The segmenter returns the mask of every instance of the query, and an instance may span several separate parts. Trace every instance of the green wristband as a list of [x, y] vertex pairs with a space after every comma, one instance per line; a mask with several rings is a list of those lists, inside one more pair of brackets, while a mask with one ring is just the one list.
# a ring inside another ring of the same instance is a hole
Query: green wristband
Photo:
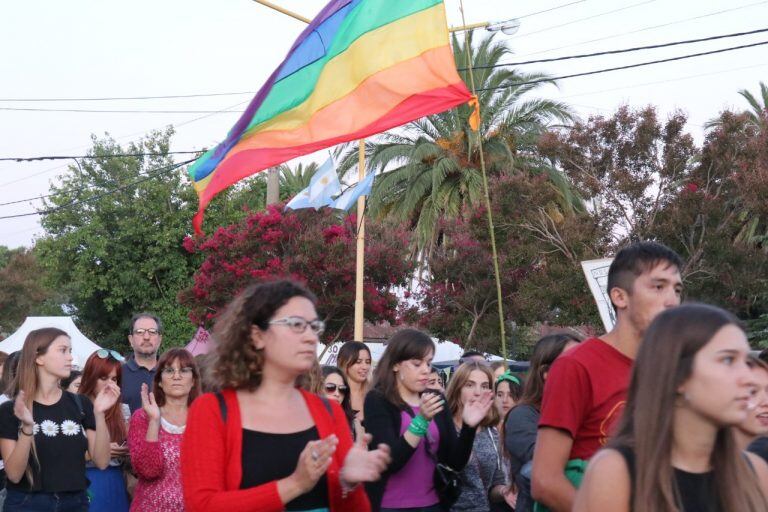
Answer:
[[427, 434], [429, 426], [429, 421], [420, 415], [416, 415], [413, 419], [409, 425], [407, 430], [415, 435], [419, 437], [423, 437]]

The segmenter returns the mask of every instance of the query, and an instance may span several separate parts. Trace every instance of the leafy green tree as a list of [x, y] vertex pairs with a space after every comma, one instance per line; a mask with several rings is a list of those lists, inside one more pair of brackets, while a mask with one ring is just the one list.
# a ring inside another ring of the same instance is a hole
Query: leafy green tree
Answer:
[[60, 298], [53, 290], [48, 288], [44, 282], [43, 270], [37, 259], [33, 250], [24, 248], [9, 250], [4, 247], [0, 251], [4, 255], [2, 266], [0, 270], [0, 332], [5, 336], [13, 333], [23, 322], [27, 316], [36, 316], [63, 315]]
[[[162, 318], [166, 328], [165, 346], [185, 344], [196, 331], [185, 310], [176, 300], [178, 292], [189, 285], [201, 259], [183, 249], [182, 241], [191, 231], [191, 219], [197, 208], [196, 196], [183, 170], [174, 163], [168, 151], [172, 130], [151, 133], [139, 142], [121, 146], [108, 136], [101, 139], [93, 138], [92, 158], [85, 159], [70, 167], [60, 184], [52, 186], [52, 195], [43, 208], [42, 225], [46, 233], [37, 243], [36, 250], [51, 287], [64, 293], [81, 329], [98, 343], [124, 350], [128, 349], [126, 337], [129, 319], [133, 313], [146, 310], [154, 312]], [[232, 188], [215, 199], [206, 212], [206, 227], [233, 221], [246, 216], [249, 208], [263, 208], [265, 187], [261, 177]], [[130, 157], [110, 157], [114, 154], [152, 153], [158, 156]]]
[[[472, 111], [468, 105], [411, 122], [402, 129], [383, 134], [365, 144], [369, 172], [382, 172], [375, 182], [371, 198], [371, 211], [374, 216], [391, 216], [416, 229], [418, 248], [431, 250], [439, 237], [438, 223], [443, 219], [460, 219], [466, 205], [481, 204], [482, 186], [477, 136], [482, 138], [488, 172], [494, 175], [528, 167], [540, 167], [545, 164], [537, 157], [535, 146], [537, 138], [550, 124], [571, 121], [573, 113], [567, 105], [552, 100], [529, 98], [528, 94], [550, 81], [523, 85], [523, 82], [548, 78], [540, 73], [524, 73], [506, 66], [495, 67], [511, 54], [509, 47], [490, 36], [473, 46], [471, 38], [465, 43], [454, 35], [453, 41], [454, 57], [459, 68], [466, 68], [468, 50], [473, 64], [482, 120], [478, 136], [467, 123]], [[345, 170], [357, 164], [357, 147], [346, 152], [341, 168]], [[462, 78], [469, 84], [468, 71], [461, 70]]]

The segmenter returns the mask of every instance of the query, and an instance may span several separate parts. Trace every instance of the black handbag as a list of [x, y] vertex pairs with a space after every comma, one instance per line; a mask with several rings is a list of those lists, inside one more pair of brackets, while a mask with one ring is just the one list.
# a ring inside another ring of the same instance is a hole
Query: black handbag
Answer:
[[446, 465], [441, 463], [437, 463], [434, 474], [434, 488], [440, 500], [440, 504], [443, 509], [448, 510], [458, 499], [461, 493], [461, 487], [462, 481], [459, 472]]
[[426, 452], [436, 465], [433, 477], [433, 485], [440, 501], [440, 505], [443, 510], [448, 511], [457, 501], [461, 493], [462, 480], [459, 472], [449, 466], [438, 461], [436, 457], [433, 455], [430, 447], [429, 436], [424, 437]]

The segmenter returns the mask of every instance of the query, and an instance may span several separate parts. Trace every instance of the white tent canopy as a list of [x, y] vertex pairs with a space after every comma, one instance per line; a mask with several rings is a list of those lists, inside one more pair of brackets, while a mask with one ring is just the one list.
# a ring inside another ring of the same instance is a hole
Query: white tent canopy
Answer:
[[0, 350], [8, 354], [22, 349], [25, 340], [30, 331], [48, 327], [55, 327], [64, 331], [70, 336], [72, 343], [73, 364], [81, 369], [90, 355], [101, 347], [97, 345], [86, 337], [76, 326], [70, 316], [60, 316], [58, 317], [27, 317], [24, 322], [17, 331], [0, 343]]

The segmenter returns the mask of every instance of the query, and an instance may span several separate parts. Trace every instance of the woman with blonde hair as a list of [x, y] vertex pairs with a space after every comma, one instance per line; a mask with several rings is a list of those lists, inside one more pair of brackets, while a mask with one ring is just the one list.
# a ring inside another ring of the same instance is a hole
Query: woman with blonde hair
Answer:
[[687, 304], [661, 313], [653, 321], [644, 335], [633, 370], [627, 401], [617, 436], [591, 460], [575, 501], [574, 511], [657, 512], [756, 512], [768, 510], [768, 465], [756, 455], [742, 452], [736, 439], [734, 429], [747, 418], [754, 380], [747, 359], [750, 347], [738, 320], [729, 313], [716, 307], [698, 304]]
[[[500, 421], [500, 414], [497, 407], [490, 407], [484, 418], [479, 422], [474, 439], [471, 457], [460, 473], [462, 483], [461, 494], [450, 510], [454, 512], [462, 511], [481, 512], [490, 510], [491, 504], [504, 501], [507, 490], [499, 447], [499, 434], [496, 427]], [[462, 426], [462, 412], [465, 405], [477, 402], [493, 390], [493, 373], [487, 365], [476, 362], [469, 362], [461, 365], [454, 373], [446, 391], [447, 403], [456, 431], [459, 432]]]
[[297, 378], [311, 369], [317, 360], [316, 349], [325, 324], [317, 316], [315, 295], [293, 281], [282, 280], [250, 286], [237, 296], [217, 322], [214, 333], [218, 349], [213, 373], [221, 392], [202, 396], [191, 406], [182, 447], [182, 476], [186, 509], [190, 512], [302, 511], [367, 512], [371, 508], [360, 483], [377, 479], [389, 462], [389, 450], [385, 445], [368, 452], [369, 435], [353, 444], [347, 419], [340, 405], [297, 387]]
[[17, 370], [18, 393], [15, 399], [0, 405], [0, 451], [5, 464], [7, 479], [7, 494], [4, 506], [6, 512], [24, 511], [33, 512], [41, 511], [80, 512], [89, 510], [89, 501], [86, 491], [88, 484], [85, 465], [87, 452], [96, 467], [106, 469], [110, 459], [110, 437], [105, 415], [120, 397], [120, 389], [114, 382], [108, 381], [92, 402], [89, 398], [62, 390], [58, 381], [69, 376], [73, 361], [71, 340], [67, 333], [57, 328], [44, 328], [29, 332], [25, 341]]

